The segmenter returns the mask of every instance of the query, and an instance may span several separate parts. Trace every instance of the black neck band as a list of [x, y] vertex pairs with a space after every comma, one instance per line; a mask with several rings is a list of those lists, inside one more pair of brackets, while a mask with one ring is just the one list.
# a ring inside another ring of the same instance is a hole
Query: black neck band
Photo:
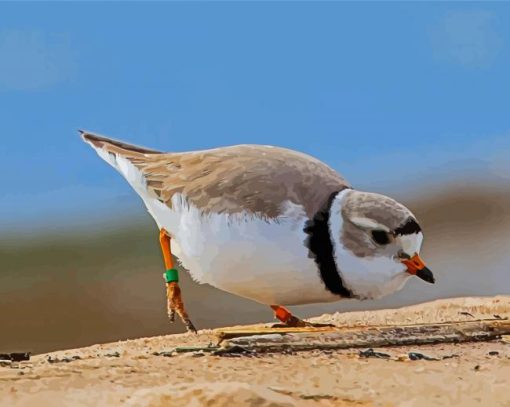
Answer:
[[322, 280], [325, 286], [331, 293], [347, 298], [353, 297], [353, 293], [348, 289], [344, 285], [336, 264], [334, 256], [334, 247], [331, 238], [329, 226], [330, 212], [334, 200], [340, 191], [331, 194], [324, 206], [314, 215], [312, 219], [307, 221], [303, 230], [308, 236], [304, 243], [309, 250], [309, 257], [314, 259], [319, 271]]

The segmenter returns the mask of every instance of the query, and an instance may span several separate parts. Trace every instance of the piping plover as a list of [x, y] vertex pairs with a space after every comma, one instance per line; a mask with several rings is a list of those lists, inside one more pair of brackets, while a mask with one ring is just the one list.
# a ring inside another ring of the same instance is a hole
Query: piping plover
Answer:
[[412, 274], [433, 284], [435, 278], [419, 256], [423, 235], [415, 216], [405, 206], [383, 195], [355, 190], [343, 177], [318, 159], [289, 149], [257, 145], [242, 145], [182, 153], [165, 153], [132, 145], [88, 132], [82, 131], [82, 138], [96, 150], [99, 156], [121, 173], [142, 199], [160, 229], [160, 242], [165, 262], [169, 316], [173, 320], [176, 311], [190, 331], [196, 331], [184, 308], [172, 255], [188, 270], [194, 280], [270, 306], [279, 320], [290, 326], [304, 326], [305, 322], [291, 314], [284, 306], [335, 301], [348, 298], [367, 299], [379, 298], [401, 289]]

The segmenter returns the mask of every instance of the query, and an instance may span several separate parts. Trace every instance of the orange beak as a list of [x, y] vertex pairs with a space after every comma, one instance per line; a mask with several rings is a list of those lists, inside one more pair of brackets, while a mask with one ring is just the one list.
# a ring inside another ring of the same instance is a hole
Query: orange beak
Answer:
[[417, 253], [409, 259], [402, 260], [402, 263], [407, 266], [407, 272], [418, 277], [427, 282], [431, 283], [435, 283], [435, 279], [432, 273], [418, 254]]

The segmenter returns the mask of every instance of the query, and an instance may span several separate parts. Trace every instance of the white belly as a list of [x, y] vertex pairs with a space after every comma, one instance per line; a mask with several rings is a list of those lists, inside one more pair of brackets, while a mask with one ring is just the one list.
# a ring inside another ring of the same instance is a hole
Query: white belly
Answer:
[[275, 221], [266, 221], [248, 214], [238, 214], [232, 215], [218, 214], [202, 215], [197, 208], [188, 205], [181, 196], [173, 196], [172, 201], [172, 209], [154, 198], [144, 198], [146, 205], [160, 227], [164, 227], [172, 236], [172, 251], [195, 280], [201, 283], [207, 283], [222, 290], [266, 304], [276, 304], [287, 305], [334, 301], [341, 299], [326, 290], [313, 259], [308, 258], [308, 249], [304, 246], [305, 234], [303, 230], [305, 218], [302, 208], [289, 203], [286, 212]]

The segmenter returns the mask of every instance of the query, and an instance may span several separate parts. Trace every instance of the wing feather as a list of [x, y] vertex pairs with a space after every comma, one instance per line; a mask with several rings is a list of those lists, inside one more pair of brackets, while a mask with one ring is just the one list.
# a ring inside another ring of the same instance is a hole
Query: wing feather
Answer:
[[82, 137], [96, 149], [100, 149], [110, 154], [119, 155], [128, 160], [140, 171], [145, 179], [147, 188], [168, 206], [172, 206], [172, 197], [178, 193], [183, 195], [188, 202], [202, 209], [204, 213], [225, 213], [232, 214], [246, 211], [265, 218], [275, 218], [284, 211], [283, 204], [287, 201], [302, 205], [307, 215], [311, 217], [329, 197], [331, 193], [350, 186], [344, 178], [324, 163], [310, 156], [288, 149], [255, 145], [241, 145], [194, 152], [178, 153], [163, 153], [85, 132]]

